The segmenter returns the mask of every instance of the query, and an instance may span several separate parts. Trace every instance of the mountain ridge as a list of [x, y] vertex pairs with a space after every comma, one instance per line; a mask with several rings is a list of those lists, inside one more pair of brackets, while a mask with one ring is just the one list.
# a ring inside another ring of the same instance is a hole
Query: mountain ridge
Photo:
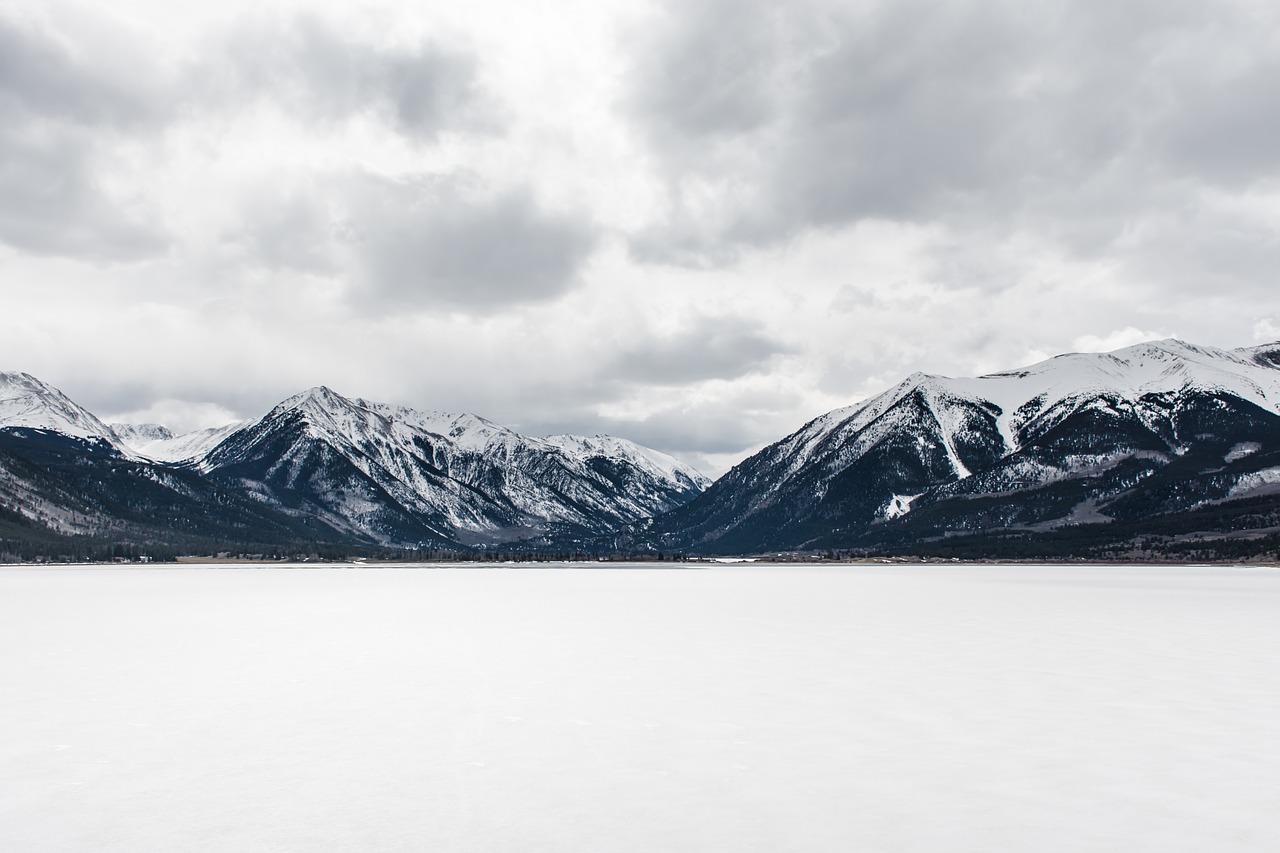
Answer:
[[[710, 482], [689, 466], [623, 439], [611, 438], [612, 457], [597, 451], [595, 466], [565, 451], [561, 444], [590, 447], [592, 440], [569, 436], [556, 442], [527, 437], [477, 415], [418, 410], [343, 396], [326, 387], [318, 386], [282, 401], [261, 419], [230, 434], [200, 462], [210, 474], [234, 476], [270, 490], [282, 490], [307, 505], [348, 517], [359, 512], [353, 504], [344, 509], [341, 500], [385, 502], [391, 515], [368, 522], [369, 531], [385, 538], [414, 519], [436, 533], [469, 544], [497, 543], [540, 535], [557, 528], [592, 535], [667, 508], [701, 490]], [[627, 488], [601, 471], [610, 464], [627, 473]], [[345, 484], [337, 490], [324, 483], [331, 476]], [[666, 461], [662, 467], [651, 464], [656, 456]]]
[[[50, 436], [31, 453], [46, 453], [63, 438], [85, 442], [142, 466], [153, 465], [157, 482], [172, 478], [164, 472], [175, 468], [197, 473], [222, 490], [241, 495], [298, 521], [313, 521], [335, 538], [383, 546], [463, 548], [534, 539], [546, 541], [590, 537], [683, 502], [710, 483], [695, 469], [656, 451], [616, 437], [555, 436], [548, 439], [526, 437], [477, 415], [424, 411], [343, 396], [321, 385], [286, 398], [260, 418], [178, 436], [159, 424], [108, 426], [51, 386], [24, 374], [4, 375], [13, 392], [0, 399], [0, 429], [12, 438]], [[20, 451], [22, 444], [9, 441], [9, 450]]]
[[[1028, 507], [1049, 500], [1044, 491], [1057, 482], [1097, 480], [1095, 492], [1071, 507], [1116, 499], [1122, 478], [1104, 486], [1107, 471], [1127, 471], [1140, 478], [1181, 470], [1171, 462], [1210, 439], [1221, 445], [1227, 433], [1257, 431], [1268, 448], [1280, 416], [1280, 343], [1226, 350], [1167, 339], [1104, 353], [1068, 353], [1021, 368], [966, 379], [915, 373], [880, 394], [820, 416], [739, 464], [692, 502], [636, 526], [617, 540], [630, 546], [712, 552], [808, 548], [831, 544], [872, 549], [896, 540], [885, 531], [909, 530], [926, 539], [1026, 525], [1065, 524], [1074, 516], [1045, 507], [1034, 513]], [[1000, 495], [1018, 495], [1005, 509], [980, 519], [965, 515], [962, 501], [991, 500]], [[928, 529], [918, 522], [923, 507], [931, 507], [937, 518]], [[951, 500], [949, 516], [937, 508]], [[1231, 444], [1253, 440], [1247, 433]]]
[[987, 557], [1002, 554], [1125, 559], [1156, 553], [1190, 555], [1275, 553], [1280, 560], [1280, 342], [1225, 350], [1167, 338], [1103, 353], [1067, 353], [1026, 366], [964, 378], [916, 372], [879, 394], [819, 416], [743, 461], [715, 482], [669, 456], [614, 436], [526, 436], [476, 415], [428, 411], [348, 397], [320, 385], [284, 399], [260, 418], [179, 436], [159, 425], [106, 425], [52, 387], [26, 374], [0, 374], [0, 553], [11, 521], [18, 537], [34, 535], [22, 525], [42, 524], [59, 535], [180, 536], [182, 542], [251, 541], [410, 549], [725, 554], [820, 551], [858, 556], [903, 553]]

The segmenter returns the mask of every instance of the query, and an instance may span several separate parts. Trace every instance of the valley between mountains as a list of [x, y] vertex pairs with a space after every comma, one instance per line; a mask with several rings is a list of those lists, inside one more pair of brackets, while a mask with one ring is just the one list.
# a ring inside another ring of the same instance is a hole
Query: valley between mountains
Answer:
[[1280, 344], [1226, 350], [1166, 339], [1106, 353], [1068, 354], [1022, 368], [969, 379], [914, 374], [880, 395], [819, 417], [739, 464], [716, 482], [661, 452], [612, 436], [527, 437], [475, 415], [428, 412], [350, 398], [319, 386], [283, 401], [260, 418], [182, 436], [156, 424], [106, 424], [47, 383], [23, 373], [0, 373], [0, 558], [12, 560], [158, 556], [224, 552], [266, 555], [527, 554], [635, 555], [800, 553], [830, 556], [908, 555], [981, 559], [1277, 559], [1280, 551]]

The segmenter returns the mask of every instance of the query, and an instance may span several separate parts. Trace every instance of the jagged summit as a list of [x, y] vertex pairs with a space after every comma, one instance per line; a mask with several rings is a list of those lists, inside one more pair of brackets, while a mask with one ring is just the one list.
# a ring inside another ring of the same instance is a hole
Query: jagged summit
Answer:
[[274, 407], [264, 419], [283, 418], [295, 413], [317, 430], [347, 437], [407, 430], [425, 432], [449, 438], [456, 443], [461, 441], [474, 450], [484, 449], [495, 437], [524, 439], [513, 431], [474, 414], [419, 410], [401, 406], [370, 401], [363, 398], [349, 398], [325, 386], [316, 386], [286, 399]]
[[272, 411], [293, 409], [324, 410], [339, 410], [353, 406], [354, 402], [324, 385], [318, 385], [310, 388], [289, 397], [277, 404]]

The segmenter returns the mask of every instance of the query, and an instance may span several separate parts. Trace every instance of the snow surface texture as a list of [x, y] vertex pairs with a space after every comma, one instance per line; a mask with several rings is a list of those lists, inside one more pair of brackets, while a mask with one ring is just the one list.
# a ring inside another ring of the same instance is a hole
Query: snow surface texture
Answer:
[[785, 851], [1225, 853], [1280, 849], [1274, 773], [1280, 762], [1280, 570], [1068, 567], [773, 567], [756, 565], [692, 570], [384, 569], [2, 569], [0, 588], [0, 849], [19, 851], [443, 851], [489, 853], [544, 851]]

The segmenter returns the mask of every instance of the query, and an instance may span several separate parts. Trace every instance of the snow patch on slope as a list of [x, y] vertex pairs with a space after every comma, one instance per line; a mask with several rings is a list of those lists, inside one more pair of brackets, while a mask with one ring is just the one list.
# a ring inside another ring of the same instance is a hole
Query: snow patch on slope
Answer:
[[1269, 487], [1280, 486], [1280, 467], [1273, 467], [1246, 474], [1240, 477], [1230, 491], [1230, 496], [1235, 497], [1262, 490]]
[[1254, 442], [1242, 442], [1233, 446], [1224, 456], [1224, 462], [1231, 463], [1257, 452], [1261, 449], [1261, 444]]
[[884, 509], [882, 515], [885, 520], [891, 520], [905, 515], [910, 512], [912, 502], [921, 496], [923, 493], [911, 495], [904, 495], [894, 494]]

